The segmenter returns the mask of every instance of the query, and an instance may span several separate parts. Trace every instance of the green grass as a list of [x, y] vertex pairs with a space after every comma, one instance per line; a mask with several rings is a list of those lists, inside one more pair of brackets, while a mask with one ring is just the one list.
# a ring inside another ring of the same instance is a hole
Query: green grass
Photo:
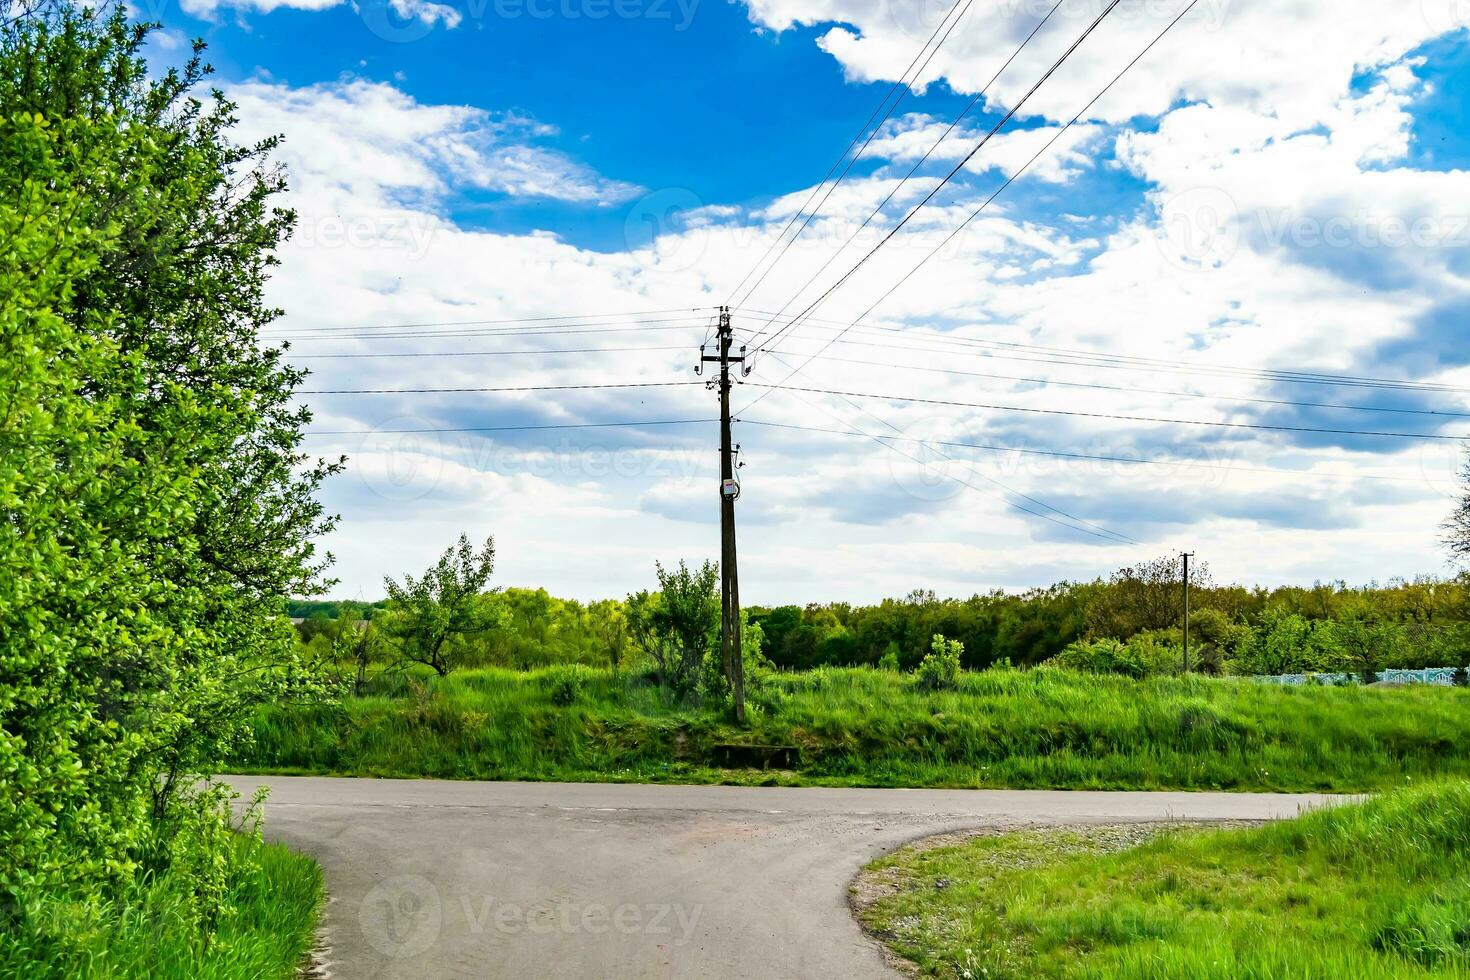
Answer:
[[865, 925], [926, 975], [989, 978], [1063, 977], [1204, 980], [1275, 980], [1470, 977], [1470, 784], [1455, 782], [1414, 787], [1371, 800], [1249, 830], [1163, 830], [1145, 843], [1117, 850], [1128, 835], [1119, 828], [1028, 832], [976, 838], [959, 845], [905, 848], [865, 868], [858, 893], [887, 892], [858, 911]]
[[[738, 730], [722, 713], [673, 703], [643, 679], [614, 678], [608, 671], [552, 669], [533, 672], [468, 670], [414, 692], [401, 674], [377, 696], [348, 699], [340, 708], [275, 707], [257, 715], [255, 747], [227, 764], [241, 771], [448, 778], [770, 783], [824, 785], [1368, 791], [1444, 775], [1470, 776], [1470, 690], [1415, 687], [1392, 689], [1288, 687], [1194, 677], [1133, 680], [1049, 670], [966, 673], [955, 691], [925, 693], [906, 675], [867, 669], [830, 669], [775, 676], [753, 698], [750, 727]], [[727, 742], [796, 745], [802, 750], [799, 769], [780, 773], [714, 768], [714, 745]]]
[[84, 906], [56, 901], [33, 911], [20, 926], [0, 932], [0, 977], [63, 978], [161, 978], [165, 980], [285, 980], [296, 976], [310, 947], [324, 891], [320, 871], [314, 861], [278, 846], [241, 838], [236, 847], [259, 847], [254, 867], [234, 882], [230, 902], [234, 913], [225, 917], [210, 942], [204, 942], [188, 918], [179, 883], [167, 876], [117, 902]]

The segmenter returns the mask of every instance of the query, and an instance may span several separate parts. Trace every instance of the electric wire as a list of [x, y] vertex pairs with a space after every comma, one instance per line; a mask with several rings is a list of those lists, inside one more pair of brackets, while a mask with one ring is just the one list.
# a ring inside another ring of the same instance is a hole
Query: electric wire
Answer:
[[773, 320], [783, 314], [800, 296], [811, 283], [816, 281], [827, 269], [889, 204], [898, 192], [918, 171], [958, 125], [988, 93], [990, 89], [1005, 71], [1023, 51], [1057, 11], [1065, 0], [1056, 0], [1053, 5], [982, 88], [950, 123], [939, 137], [863, 221], [860, 225], [827, 260], [801, 289], [788, 300], [777, 314], [756, 332], [755, 341], [759, 340], [770, 326]]
[[[1085, 41], [1122, 0], [1110, 0], [1098, 15], [1016, 103], [991, 128], [945, 177], [902, 219], [852, 267], [808, 305], [798, 317], [808, 315], [854, 275], [880, 250], [967, 165], [970, 161], [1029, 100], [1035, 93]], [[794, 325], [788, 324], [775, 333], [768, 342], [758, 349], [766, 349]], [[803, 292], [811, 285], [810, 281], [798, 291]]]
[[[913, 270], [881, 296], [854, 322], [858, 324], [910, 277], [920, 267], [942, 248], [1018, 178], [1067, 131], [1130, 70], [1144, 58], [1197, 4], [1198, 0], [1191, 1], [1129, 62], [1108, 82], [1096, 96], [1063, 127], [1020, 169], [1015, 172], [970, 215], [963, 224], [948, 236], [940, 246], [927, 254]], [[849, 328], [845, 328], [817, 351], [811, 354], [782, 380], [788, 381], [845, 335]], [[833, 287], [823, 294], [799, 316], [806, 316], [843, 281], [839, 280]], [[742, 409], [747, 410], [767, 395], [763, 394]], [[875, 247], [874, 251], [889, 239], [885, 238]], [[1103, 10], [1103, 17], [1113, 6], [1109, 6]], [[772, 342], [779, 337], [779, 333], [772, 338]], [[788, 323], [783, 332], [793, 325]]]
[[753, 386], [771, 390], [796, 391], [845, 397], [905, 402], [1023, 413], [1182, 425], [1190, 425], [1248, 430], [1328, 434], [1391, 438], [1453, 441], [1470, 440], [1470, 433], [1452, 434], [1398, 432], [1219, 421], [1215, 420], [1198, 420], [1011, 405], [962, 401], [916, 396], [850, 391], [802, 386], [745, 382]]
[[[787, 233], [811, 205], [816, 196], [832, 177], [839, 167], [858, 143], [859, 138], [863, 137], [864, 133], [869, 133], [862, 147], [847, 165], [848, 171], [872, 139], [874, 135], [887, 119], [893, 110], [902, 100], [902, 94], [884, 113], [883, 118], [874, 126], [874, 121], [892, 98], [902, 90], [906, 91], [909, 83], [905, 81], [920, 59], [938, 35], [940, 30], [949, 19], [950, 14], [958, 7], [961, 0], [954, 0], [954, 3], [946, 13], [945, 17], [936, 28], [934, 32], [919, 50], [901, 76], [892, 85], [882, 101], [873, 111], [858, 132], [849, 142], [839, 157], [831, 166], [819, 184], [814, 187], [801, 208], [790, 217], [777, 238], [772, 240], [765, 251], [757, 262], [734, 289], [731, 294], [733, 303], [733, 297], [740, 292], [750, 278], [765, 262], [778, 243], [784, 240]], [[745, 298], [747, 298], [759, 284], [758, 280], [755, 285], [746, 291]], [[833, 189], [846, 176], [847, 170], [844, 170], [842, 175], [833, 185]], [[791, 241], [800, 236], [800, 229]], [[776, 262], [772, 262], [772, 267], [780, 260], [778, 255]], [[960, 18], [956, 18], [954, 23], [958, 23]], [[968, 10], [968, 3], [974, 0], [968, 0], [966, 10]], [[786, 248], [782, 248], [783, 255]], [[938, 46], [933, 49], [937, 52]], [[943, 40], [939, 43], [942, 47]], [[821, 203], [816, 208], [820, 209]], [[948, 36], [946, 32], [945, 36], [946, 40]]]
[[[745, 292], [744, 297], [732, 298], [731, 303], [745, 302], [760, 286], [794, 243], [798, 240], [880, 131], [883, 126], [906, 97], [932, 59], [944, 45], [952, 31], [967, 14], [974, 0], [964, 0], [964, 7], [952, 21], [949, 27], [917, 68], [911, 63], [910, 68], [895, 86], [899, 91], [898, 97], [868, 134], [862, 145], [847, 163], [843, 170], [825, 191], [815, 207], [808, 212], [794, 235], [784, 243], [775, 258], [755, 282]], [[945, 21], [960, 3], [956, 0], [955, 4], [946, 15]], [[939, 28], [926, 44], [926, 48], [933, 42]]]
[[608, 389], [631, 389], [704, 385], [705, 381], [677, 381], [618, 383], [485, 387], [404, 388], [386, 389], [300, 389], [295, 394], [334, 395], [459, 393], [506, 393]]
[[[1037, 511], [1004, 496], [1000, 497], [1007, 505], [1057, 525], [1114, 543], [1138, 544], [1135, 540], [1105, 527], [1084, 520], [1037, 499], [1015, 490], [1002, 482], [977, 471], [971, 463], [970, 471], [987, 482], [1014, 496], [1044, 508], [1044, 511]], [[865, 436], [886, 449], [923, 466], [923, 460], [906, 452], [877, 436], [860, 429], [839, 417], [823, 406], [797, 395], [799, 399], [846, 426], [851, 434]], [[942, 475], [978, 492], [986, 493], [987, 491], [960, 477], [941, 471]], [[854, 404], [856, 408], [897, 431], [893, 425], [862, 407]], [[933, 450], [951, 462], [960, 462], [939, 450]]]
[[[1356, 471], [1339, 473], [1271, 467], [1240, 466], [1234, 463], [1215, 463], [1184, 460], [1173, 457], [1148, 458], [1049, 450], [1008, 445], [987, 444], [896, 435], [871, 436], [876, 439], [921, 443], [925, 445], [1040, 456], [1078, 462], [1105, 462], [1208, 470], [1216, 473], [1239, 472], [1266, 474], [1297, 480], [1302, 478], [1358, 481], [1365, 480], [1408, 483], [1421, 483], [1423, 478], [1364, 473]], [[741, 418], [742, 424], [781, 429], [842, 435], [855, 435], [854, 431], [763, 420]]]

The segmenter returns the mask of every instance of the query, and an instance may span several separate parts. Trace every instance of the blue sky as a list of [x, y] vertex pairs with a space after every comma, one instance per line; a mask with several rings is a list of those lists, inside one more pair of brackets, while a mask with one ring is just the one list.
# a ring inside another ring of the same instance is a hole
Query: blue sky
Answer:
[[[1286, 8], [1260, 0], [1204, 0], [971, 224], [967, 217], [1171, 21], [1188, 0], [1130, 0], [1119, 6], [951, 182], [762, 360], [750, 383], [788, 383], [863, 396], [776, 391], [743, 415], [742, 565], [747, 601], [869, 600], [923, 586], [951, 595], [1104, 575], [1117, 566], [1186, 546], [1210, 559], [1218, 577], [1250, 582], [1377, 579], [1447, 570], [1435, 538], [1454, 487], [1458, 442], [1360, 433], [1470, 433], [1465, 321], [1470, 309], [1470, 146], [1462, 97], [1470, 71], [1462, 3], [1425, 0], [1392, 15], [1370, 0]], [[219, 85], [239, 104], [241, 138], [279, 132], [301, 226], [270, 289], [287, 316], [269, 332], [314, 370], [309, 391], [657, 383], [653, 388], [303, 396], [318, 414], [311, 448], [353, 457], [326, 500], [344, 519], [331, 541], [343, 594], [378, 595], [382, 577], [426, 564], [462, 530], [499, 539], [502, 579], [588, 599], [646, 585], [653, 561], [715, 554], [713, 426], [620, 424], [709, 418], [715, 405], [688, 373], [712, 306], [728, 301], [892, 86], [906, 80], [905, 99], [799, 239], [735, 311], [747, 338], [766, 322], [755, 310], [802, 310], [900, 222], [1104, 8], [1098, 0], [1064, 0], [948, 139], [935, 141], [1051, 8], [1051, 0], [975, 0], [955, 6], [910, 0], [462, 0], [188, 0], [141, 13], [165, 22], [153, 54], [176, 59], [185, 37], [204, 36]], [[921, 47], [952, 8], [962, 15], [937, 52]], [[508, 322], [540, 317], [574, 317], [553, 330]], [[903, 75], [921, 49], [929, 58], [917, 81]], [[593, 425], [599, 427], [506, 431], [505, 426]]]

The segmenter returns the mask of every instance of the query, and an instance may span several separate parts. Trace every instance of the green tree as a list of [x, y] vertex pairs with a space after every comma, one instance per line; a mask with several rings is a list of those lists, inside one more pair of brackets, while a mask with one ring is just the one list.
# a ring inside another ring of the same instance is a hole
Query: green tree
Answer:
[[456, 545], [445, 550], [436, 563], [418, 578], [405, 574], [402, 586], [389, 576], [384, 579], [389, 599], [389, 627], [404, 660], [429, 666], [441, 677], [448, 676], [459, 664], [461, 651], [454, 641], [490, 631], [505, 621], [502, 607], [482, 601], [487, 581], [493, 572], [495, 552], [493, 538], [487, 538], [478, 554], [466, 534], [461, 533]]
[[25, 906], [53, 895], [121, 894], [140, 875], [187, 869], [199, 925], [207, 928], [221, 911], [227, 865], [221, 792], [195, 787], [246, 736], [253, 706], [321, 696], [321, 666], [308, 661], [281, 611], [285, 595], [316, 595], [324, 565], [311, 542], [332, 524], [314, 498], [318, 484], [341, 464], [310, 460], [299, 449], [308, 413], [291, 402], [301, 375], [258, 339], [258, 329], [277, 314], [261, 298], [273, 250], [290, 229], [292, 215], [269, 206], [283, 179], [265, 161], [273, 142], [238, 147], [227, 138], [234, 107], [221, 97], [206, 104], [191, 95], [208, 72], [196, 55], [180, 70], [151, 74], [139, 56], [149, 33], [111, 12], [59, 3], [10, 13], [0, 25], [0, 436], [0, 816], [0, 890]]
[[714, 639], [719, 629], [720, 601], [718, 590], [719, 567], [708, 560], [697, 570], [690, 570], [683, 560], [672, 573], [656, 562], [659, 589], [655, 594], [644, 590], [629, 596], [626, 604], [629, 629], [641, 648], [653, 659], [661, 685], [687, 692], [695, 686], [706, 657], [714, 647]]

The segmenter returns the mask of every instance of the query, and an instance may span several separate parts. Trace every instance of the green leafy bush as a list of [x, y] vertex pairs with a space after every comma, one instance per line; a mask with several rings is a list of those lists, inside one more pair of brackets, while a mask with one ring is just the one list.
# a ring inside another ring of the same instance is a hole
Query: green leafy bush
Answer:
[[281, 613], [284, 595], [315, 592], [321, 569], [310, 540], [332, 525], [313, 495], [335, 465], [309, 459], [299, 450], [306, 413], [293, 399], [302, 374], [257, 341], [257, 329], [275, 316], [261, 294], [274, 247], [289, 232], [292, 217], [270, 206], [282, 180], [265, 161], [275, 141], [236, 147], [225, 137], [235, 107], [189, 97], [207, 73], [197, 56], [175, 73], [150, 72], [140, 56], [149, 32], [129, 25], [119, 7], [57, 3], [17, 7], [0, 24], [0, 327], [0, 609], [0, 901], [24, 917], [53, 904], [121, 902], [143, 881], [170, 874], [179, 884], [179, 920], [206, 940], [228, 910], [226, 794], [198, 779], [248, 738], [255, 706], [320, 697], [325, 685]]
[[960, 671], [960, 662], [963, 651], [963, 644], [956, 640], [947, 640], [942, 634], [935, 634], [931, 642], [931, 651], [920, 664], [916, 673], [917, 682], [922, 689], [933, 691], [953, 689], [957, 683]]

